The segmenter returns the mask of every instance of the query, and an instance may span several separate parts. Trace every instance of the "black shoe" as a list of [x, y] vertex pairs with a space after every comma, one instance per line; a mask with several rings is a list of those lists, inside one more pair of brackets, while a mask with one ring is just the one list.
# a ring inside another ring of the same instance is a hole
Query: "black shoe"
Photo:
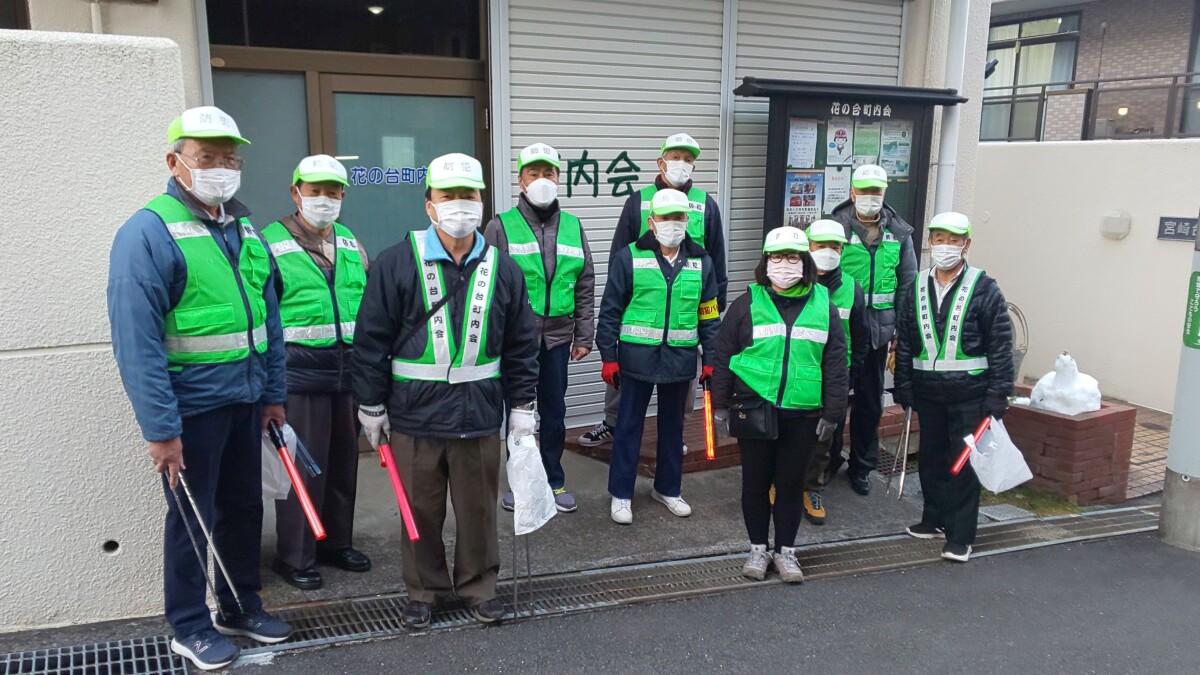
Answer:
[[944, 538], [945, 534], [942, 528], [922, 523], [920, 523], [906, 527], [906, 533], [915, 538], [927, 540]]
[[865, 496], [869, 494], [870, 490], [870, 483], [867, 475], [855, 475], [848, 473], [847, 476], [852, 488], [857, 494]]
[[320, 573], [313, 567], [302, 569], [296, 569], [276, 559], [271, 568], [287, 583], [301, 590], [313, 590], [320, 589], [324, 583]]
[[506, 610], [502, 601], [498, 598], [494, 598], [477, 605], [473, 608], [473, 613], [476, 620], [482, 623], [488, 624], [498, 622], [504, 618], [506, 614]]
[[949, 560], [956, 562], [963, 563], [967, 563], [972, 552], [972, 548], [970, 545], [950, 543], [948, 542], [943, 548], [941, 558]]
[[426, 628], [431, 624], [432, 607], [429, 603], [417, 601], [409, 601], [405, 606], [402, 613], [401, 620], [402, 626], [410, 630], [418, 630]]
[[338, 550], [325, 552], [318, 550], [317, 555], [317, 562], [334, 566], [347, 571], [359, 573], [369, 571], [372, 566], [370, 559], [364, 554], [350, 547]]

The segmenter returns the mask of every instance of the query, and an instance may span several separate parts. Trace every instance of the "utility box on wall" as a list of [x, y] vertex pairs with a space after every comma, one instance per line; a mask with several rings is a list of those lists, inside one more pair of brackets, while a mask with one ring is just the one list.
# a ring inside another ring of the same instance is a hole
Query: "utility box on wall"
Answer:
[[745, 77], [734, 93], [741, 96], [770, 98], [763, 233], [783, 225], [805, 227], [812, 221], [830, 215], [837, 206], [849, 198], [852, 169], [863, 164], [879, 164], [889, 173], [886, 202], [917, 230], [912, 241], [922, 242], [935, 106], [956, 105], [967, 101], [954, 90], [806, 82]]

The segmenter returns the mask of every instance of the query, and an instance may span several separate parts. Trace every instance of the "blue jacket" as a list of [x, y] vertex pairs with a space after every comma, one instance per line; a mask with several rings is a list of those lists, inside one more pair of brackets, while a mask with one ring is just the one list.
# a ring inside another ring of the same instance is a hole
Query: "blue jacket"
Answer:
[[[141, 208], [118, 230], [111, 249], [107, 297], [113, 349], [122, 380], [146, 441], [166, 441], [181, 435], [182, 419], [228, 405], [250, 403], [284, 404], [286, 397], [284, 344], [273, 277], [267, 280], [264, 290], [269, 348], [263, 355], [252, 351], [250, 359], [242, 362], [168, 368], [163, 340], [165, 315], [180, 301], [187, 278], [185, 259], [157, 214]], [[242, 238], [235, 219], [250, 215], [243, 205], [233, 200], [225, 204], [226, 225], [219, 225], [188, 195], [182, 195], [173, 178], [168, 182], [166, 193], [180, 200], [206, 225], [219, 246], [233, 262], [239, 259]]]

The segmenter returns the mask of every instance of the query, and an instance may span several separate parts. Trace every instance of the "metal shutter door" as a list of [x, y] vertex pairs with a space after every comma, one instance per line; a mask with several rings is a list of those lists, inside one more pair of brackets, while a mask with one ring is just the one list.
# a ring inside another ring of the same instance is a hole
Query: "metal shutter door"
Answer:
[[[663, 138], [680, 130], [695, 136], [703, 151], [693, 176], [697, 185], [716, 195], [723, 12], [722, 0], [667, 0], [652, 4], [638, 2], [566, 0], [551, 3], [511, 0], [509, 10], [510, 118], [512, 145], [508, 156], [494, 159], [508, 164], [512, 183], [496, 187], [516, 193], [515, 156], [520, 149], [534, 142], [547, 142], [559, 151], [564, 161], [580, 159], [584, 149], [598, 164], [599, 197], [592, 197], [591, 186], [580, 180], [573, 197], [567, 198], [565, 165], [560, 193], [561, 206], [581, 218], [596, 260], [597, 308], [607, 276], [610, 243], [625, 197], [614, 197], [605, 170], [623, 150], [640, 169], [634, 190], [649, 184], [657, 173], [656, 161]], [[571, 366], [567, 396], [567, 427], [597, 422], [603, 416], [603, 393], [598, 352]]]

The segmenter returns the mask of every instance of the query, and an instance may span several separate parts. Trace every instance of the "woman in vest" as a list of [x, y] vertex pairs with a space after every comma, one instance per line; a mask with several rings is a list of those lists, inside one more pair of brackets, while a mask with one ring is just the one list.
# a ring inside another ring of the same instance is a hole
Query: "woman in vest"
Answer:
[[329, 155], [305, 157], [294, 171], [291, 193], [297, 212], [266, 227], [262, 233], [273, 253], [279, 274], [275, 276], [286, 348], [289, 421], [323, 472], [307, 479], [307, 488], [327, 530], [327, 538], [317, 545], [293, 490], [286, 500], [276, 500], [277, 558], [272, 567], [286, 582], [305, 591], [322, 587], [322, 578], [314, 563], [329, 564], [351, 572], [366, 572], [372, 567], [368, 557], [351, 546], [356, 497], [359, 429], [350, 375], [350, 360], [355, 321], [366, 280], [367, 257], [351, 231], [337, 221], [348, 182], [345, 166]]
[[652, 498], [665, 505], [674, 516], [687, 517], [692, 509], [681, 496], [684, 413], [694, 400], [692, 392], [699, 346], [703, 346], [702, 382], [711, 375], [715, 342], [720, 323], [717, 305], [718, 288], [711, 257], [687, 235], [688, 197], [678, 190], [664, 189], [654, 195], [648, 220], [649, 230], [631, 245], [618, 252], [610, 261], [609, 274], [600, 310], [597, 343], [603, 361], [602, 376], [605, 382], [620, 391], [619, 411], [609, 474], [610, 516], [617, 524], [632, 524], [632, 500], [647, 408], [655, 388], [658, 394], [657, 467]]
[[[742, 510], [752, 549], [742, 571], [749, 579], [762, 580], [773, 563], [784, 582], [798, 583], [804, 579], [793, 547], [802, 516], [802, 499], [807, 471], [818, 444], [828, 442], [846, 410], [848, 379], [846, 340], [839, 315], [825, 287], [816, 283], [817, 272], [804, 231], [785, 225], [768, 233], [755, 277], [756, 283], [729, 307], [717, 342], [713, 392], [714, 416], [720, 426], [733, 421], [730, 431], [739, 439], [743, 465]], [[775, 546], [770, 554], [768, 538], [772, 517], [775, 527]], [[773, 506], [769, 495], [772, 484], [776, 489]]]

